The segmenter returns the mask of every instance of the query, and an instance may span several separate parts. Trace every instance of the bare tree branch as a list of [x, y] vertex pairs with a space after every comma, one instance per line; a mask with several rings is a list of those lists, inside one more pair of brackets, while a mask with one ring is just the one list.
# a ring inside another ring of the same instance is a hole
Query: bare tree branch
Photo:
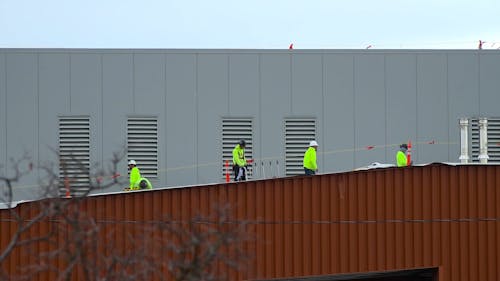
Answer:
[[[62, 281], [71, 280], [77, 275], [83, 281], [162, 280], [193, 281], [227, 280], [227, 273], [216, 271], [220, 265], [241, 272], [249, 258], [242, 247], [250, 238], [247, 234], [247, 223], [231, 219], [231, 210], [228, 205], [215, 209], [207, 216], [195, 216], [189, 219], [179, 220], [168, 218], [158, 222], [126, 222], [122, 232], [118, 233], [120, 227], [105, 235], [106, 222], [100, 221], [82, 211], [82, 207], [92, 191], [106, 188], [121, 183], [122, 179], [118, 174], [119, 164], [124, 153], [115, 153], [107, 167], [96, 164], [90, 169], [83, 163], [72, 162], [72, 169], [78, 168], [85, 174], [89, 174], [89, 184], [83, 192], [70, 198], [61, 198], [61, 187], [65, 185], [69, 189], [76, 180], [64, 171], [65, 165], [46, 164], [34, 167], [43, 176], [39, 183], [40, 198], [45, 198], [32, 205], [30, 212], [22, 212], [23, 208], [14, 208], [12, 201], [14, 184], [34, 169], [30, 163], [24, 170], [29, 158], [14, 162], [12, 177], [0, 176], [0, 183], [4, 183], [5, 204], [9, 207], [10, 223], [15, 224], [15, 231], [8, 244], [0, 253], [0, 266], [15, 249], [24, 249], [25, 253], [36, 256], [36, 263], [23, 265], [17, 278], [28, 280], [40, 274], [54, 274], [54, 279]], [[29, 236], [29, 231], [32, 227], [48, 222], [51, 228], [36, 237]], [[0, 271], [0, 280], [13, 280], [15, 272], [4, 272]], [[31, 246], [46, 243], [46, 250], [37, 252], [31, 250]], [[62, 167], [63, 171], [58, 171], [58, 167]], [[115, 242], [115, 236], [120, 238]]]
[[[118, 159], [119, 153], [115, 153], [110, 166], [113, 170], [108, 170], [96, 168], [96, 175], [90, 175], [91, 180], [106, 174], [111, 176], [103, 182], [98, 182], [90, 180], [90, 184], [83, 197], [69, 199], [59, 198], [59, 189], [60, 183], [59, 174], [54, 164], [47, 164], [35, 167], [26, 152], [20, 159], [16, 160], [11, 159], [12, 167], [12, 171], [11, 175], [0, 175], [0, 187], [2, 190], [0, 198], [0, 203], [3, 203], [9, 214], [8, 222], [15, 224], [15, 230], [6, 246], [1, 249], [0, 254], [0, 264], [2, 264], [16, 248], [25, 248], [31, 244], [38, 243], [42, 241], [49, 243], [54, 234], [53, 228], [49, 233], [44, 234], [39, 237], [28, 237], [21, 241], [21, 237], [31, 229], [34, 225], [58, 216], [65, 218], [67, 223], [77, 230], [78, 235], [85, 236], [78, 227], [80, 223], [78, 218], [74, 219], [68, 216], [64, 217], [63, 215], [67, 214], [70, 206], [77, 202], [82, 201], [92, 190], [99, 189], [103, 189], [120, 183], [121, 181], [117, 175], [118, 162], [122, 159]], [[31, 207], [35, 214], [30, 214], [30, 212], [20, 213], [19, 208], [15, 208], [14, 195], [15, 184], [22, 178], [35, 170], [39, 171], [45, 177], [40, 181], [38, 190], [42, 199], [38, 201], [38, 206], [36, 210]], [[90, 172], [82, 163], [78, 163], [78, 168], [82, 169], [84, 173]], [[31, 269], [36, 268], [35, 271], [48, 270], [39, 266], [26, 266]], [[0, 268], [0, 280], [7, 280], [7, 274], [3, 273]], [[85, 249], [77, 241], [78, 251]], [[71, 262], [66, 271], [71, 271]], [[41, 255], [46, 257], [51, 256], [44, 253]], [[89, 276], [86, 280], [95, 280]], [[81, 262], [77, 260], [74, 262]]]

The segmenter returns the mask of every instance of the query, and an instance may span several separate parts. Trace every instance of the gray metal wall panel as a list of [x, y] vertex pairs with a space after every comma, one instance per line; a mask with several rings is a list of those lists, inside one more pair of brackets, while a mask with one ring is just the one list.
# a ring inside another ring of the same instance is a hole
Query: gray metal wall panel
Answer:
[[[292, 57], [292, 80], [291, 97], [292, 115], [299, 117], [311, 117], [316, 119], [316, 140], [320, 142], [320, 145], [323, 145], [322, 139], [323, 113], [323, 69], [322, 54], [298, 54]], [[317, 162], [322, 172], [324, 169], [324, 163], [323, 154], [319, 153], [317, 155]], [[304, 147], [304, 151], [308, 148]]]
[[[126, 131], [127, 116], [134, 116], [133, 77], [133, 60], [131, 54], [104, 54], [102, 58], [102, 75], [103, 79], [102, 90], [102, 105], [104, 109], [102, 118], [103, 130], [102, 136], [104, 141], [103, 144], [103, 156], [105, 160], [111, 158], [113, 152], [124, 151], [126, 144]], [[127, 175], [127, 167], [126, 163], [127, 159], [123, 159], [120, 164], [120, 174]], [[140, 169], [140, 162], [138, 166]]]
[[4, 53], [0, 52], [0, 173], [5, 175], [6, 169], [7, 160], [6, 158], [7, 150], [6, 146], [7, 138], [6, 128], [7, 124], [7, 112], [6, 91], [6, 61], [5, 57], [6, 57]]
[[352, 149], [354, 141], [354, 96], [353, 55], [324, 55], [325, 86], [324, 117], [324, 122], [323, 143], [319, 149], [319, 153], [323, 153], [324, 167], [319, 167], [325, 172], [336, 171], [350, 169], [354, 168], [354, 152]]
[[41, 164], [48, 162], [53, 163], [57, 168], [58, 162], [57, 154], [53, 151], [57, 151], [59, 142], [58, 137], [58, 115], [69, 113], [70, 103], [70, 58], [68, 54], [40, 54], [39, 57], [39, 109], [41, 113], [39, 118], [40, 134], [38, 146]]
[[292, 114], [296, 116], [306, 116], [318, 118], [322, 116], [323, 90], [323, 86], [322, 81], [323, 77], [322, 56], [317, 54], [298, 54], [292, 57], [292, 92], [291, 96], [292, 110]]
[[70, 59], [71, 88], [70, 89], [70, 113], [73, 114], [94, 115], [100, 112], [101, 104], [101, 56], [96, 54], [71, 54]]
[[[284, 154], [284, 118], [290, 115], [290, 94], [291, 88], [290, 59], [290, 55], [286, 54], [262, 54], [261, 57], [261, 121], [261, 158], [272, 158], [279, 159], [283, 164]], [[284, 175], [284, 165], [281, 165], [281, 169], [280, 174]]]
[[222, 136], [221, 117], [228, 114], [228, 55], [214, 54], [198, 54], [198, 77], [197, 81], [198, 87], [198, 116], [197, 120], [198, 158], [198, 183], [208, 183], [220, 181], [220, 172], [222, 165], [222, 149], [221, 140]]
[[[355, 81], [355, 142], [354, 147], [361, 148], [372, 145], [384, 145], [386, 142], [386, 127], [385, 100], [384, 69], [384, 56], [380, 55], [362, 55], [356, 56], [354, 61]], [[387, 162], [385, 148], [378, 148], [370, 150], [361, 149], [355, 153], [355, 166], [364, 166], [374, 162]]]
[[258, 116], [259, 112], [259, 59], [258, 55], [250, 54], [235, 55], [231, 54], [229, 58], [229, 116], [246, 117]]
[[[7, 80], [6, 89], [7, 119], [6, 117], [7, 127], [6, 132], [7, 136], [6, 147], [7, 159], [20, 159], [26, 154], [36, 163], [38, 159], [37, 143], [38, 133], [38, 92], [37, 83], [38, 79], [37, 66], [37, 55], [32, 53], [19, 53], [15, 54], [6, 54], [7, 69], [6, 76]], [[27, 184], [33, 184], [37, 179], [37, 175], [30, 174], [21, 178], [17, 185], [23, 186]], [[12, 162], [9, 160], [9, 165], [7, 165], [7, 175], [12, 171], [11, 166]]]
[[165, 56], [161, 54], [134, 54], [134, 113], [141, 115], [159, 115], [164, 111], [165, 105]]
[[[90, 116], [90, 153], [91, 169], [98, 168], [94, 163], [102, 164], [110, 161], [112, 157], [112, 153], [123, 147], [123, 139], [120, 147], [116, 148], [107, 146], [108, 151], [103, 149], [103, 145], [108, 144], [108, 140], [103, 136], [102, 114], [104, 107], [108, 113], [114, 111], [119, 105], [111, 105], [103, 104], [102, 99], [102, 63], [100, 54], [75, 53], [70, 55], [70, 108], [61, 110], [61, 115], [84, 116]], [[120, 124], [113, 120], [113, 123], [109, 123], [107, 127], [104, 127], [106, 132], [111, 132], [118, 133], [116, 129]], [[123, 138], [125, 134], [120, 127], [118, 137]]]
[[[253, 154], [251, 157], [255, 159], [260, 155], [259, 150], [262, 144], [258, 142], [260, 139], [260, 134], [259, 125], [261, 121], [260, 114], [259, 64], [259, 56], [255, 54], [240, 54], [242, 55], [231, 54], [229, 57], [229, 117], [239, 117], [252, 118], [253, 132], [252, 131], [253, 143]], [[254, 174], [254, 178], [260, 176], [257, 171]], [[250, 158], [249, 154], [245, 157]]]
[[500, 55], [496, 53], [496, 54], [489, 53], [487, 54], [480, 54], [480, 93], [479, 97], [480, 107], [480, 115], [487, 117], [500, 117], [499, 107], [500, 87]]
[[398, 144], [405, 143], [410, 139], [414, 141], [416, 140], [417, 115], [416, 110], [416, 56], [412, 56], [400, 54], [387, 55], [385, 59], [386, 69], [386, 77], [387, 105], [386, 109], [387, 129], [387, 139], [386, 162], [395, 164], [395, 155], [399, 148]]
[[[15, 134], [2, 133], [4, 149], [0, 149], [0, 159], [23, 151], [27, 143], [34, 150], [56, 140], [56, 114], [91, 115], [92, 161], [108, 160], [113, 152], [125, 147], [126, 138], [126, 117], [160, 110], [160, 168], [168, 168], [166, 185], [194, 184], [220, 180], [221, 116], [240, 116], [254, 117], [254, 158], [275, 157], [282, 160], [284, 155], [284, 117], [317, 115], [317, 131], [320, 142], [319, 158], [320, 172], [352, 169], [374, 161], [393, 163], [396, 146], [368, 151], [363, 148], [367, 145], [397, 144], [408, 139], [421, 143], [415, 148], [413, 156], [416, 163], [435, 161], [457, 161], [458, 141], [457, 117], [475, 115], [498, 116], [500, 59], [494, 52], [484, 51], [479, 63], [478, 51], [383, 51], [302, 51], [192, 50], [137, 50], [1, 50], [0, 55], [0, 102], [5, 105], [0, 112], [0, 129], [18, 130]], [[429, 140], [436, 140], [443, 145], [426, 145]], [[34, 152], [45, 158], [49, 152], [42, 150]], [[354, 148], [362, 148], [354, 159]], [[127, 174], [124, 161], [120, 173]], [[245, 105], [238, 110], [233, 110], [240, 102]], [[64, 87], [69, 87], [69, 95], [64, 96]], [[37, 68], [36, 56], [38, 52], [40, 64]], [[70, 56], [67, 66], [64, 56]], [[197, 175], [197, 165], [203, 166]], [[313, 92], [313, 103], [308, 102]], [[166, 54], [166, 66], [163, 61]]]
[[479, 81], [478, 72], [479, 68], [478, 61], [478, 55], [473, 53], [469, 54], [448, 54], [448, 92], [449, 114], [449, 119], [448, 130], [451, 144], [448, 146], [449, 156], [449, 161], [457, 161], [460, 154], [460, 139], [459, 118], [464, 117], [479, 116]]
[[182, 54], [168, 54], [166, 57], [166, 85], [167, 89], [166, 104], [166, 134], [160, 136], [166, 139], [166, 152], [160, 156], [166, 158], [166, 165], [167, 169], [166, 178], [167, 185], [171, 186], [197, 183], [196, 172], [197, 151], [196, 88], [196, 55]]
[[[164, 124], [165, 116], [165, 55], [161, 54], [134, 54], [134, 86], [135, 114], [149, 116], [156, 116], [158, 119], [158, 136], [164, 136], [165, 134], [165, 128]], [[151, 179], [153, 186], [166, 186], [166, 167], [165, 159], [162, 157], [165, 145], [165, 138], [159, 137], [158, 140], [158, 179]]]
[[430, 145], [420, 144], [415, 146], [413, 156], [415, 163], [425, 163], [441, 161], [448, 159], [448, 150], [445, 146], [448, 141], [448, 118], [447, 85], [447, 59], [445, 54], [426, 54], [417, 56], [417, 138], [418, 142], [423, 143], [427, 141], [434, 140], [445, 145]]

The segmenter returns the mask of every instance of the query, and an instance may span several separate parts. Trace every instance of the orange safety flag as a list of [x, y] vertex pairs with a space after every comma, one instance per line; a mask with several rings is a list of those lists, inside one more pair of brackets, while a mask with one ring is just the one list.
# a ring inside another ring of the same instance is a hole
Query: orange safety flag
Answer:
[[226, 168], [226, 182], [228, 183], [230, 182], [229, 167], [229, 162], [230, 161], [226, 160], [226, 166], [225, 164]]

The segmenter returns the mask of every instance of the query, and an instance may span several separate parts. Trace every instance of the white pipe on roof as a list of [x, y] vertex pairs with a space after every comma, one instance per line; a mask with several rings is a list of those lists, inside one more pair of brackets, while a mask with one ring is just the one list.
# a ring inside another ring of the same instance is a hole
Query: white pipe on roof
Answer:
[[483, 118], [485, 117], [479, 119], [479, 125], [480, 133], [479, 137], [480, 151], [478, 158], [482, 164], [488, 163], [489, 156], [488, 155], [488, 135], [487, 130], [488, 122], [487, 118]]
[[469, 162], [470, 157], [469, 156], [468, 132], [469, 123], [469, 119], [467, 118], [461, 118], [459, 122], [460, 126], [461, 153], [459, 158], [460, 162], [465, 164]]

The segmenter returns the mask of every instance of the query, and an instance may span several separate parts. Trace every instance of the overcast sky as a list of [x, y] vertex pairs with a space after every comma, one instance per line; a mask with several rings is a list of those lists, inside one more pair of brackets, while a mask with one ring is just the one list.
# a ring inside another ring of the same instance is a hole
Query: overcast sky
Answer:
[[33, 0], [0, 0], [0, 47], [30, 48], [37, 47], [80, 48], [286, 48], [293, 42], [296, 49], [350, 48], [361, 49], [371, 45], [376, 49], [425, 48], [476, 49], [479, 40], [486, 41], [484, 49], [500, 49], [500, 0], [296, 0], [257, 0], [243, 1], [215, 0], [211, 1], [193, 0]]

